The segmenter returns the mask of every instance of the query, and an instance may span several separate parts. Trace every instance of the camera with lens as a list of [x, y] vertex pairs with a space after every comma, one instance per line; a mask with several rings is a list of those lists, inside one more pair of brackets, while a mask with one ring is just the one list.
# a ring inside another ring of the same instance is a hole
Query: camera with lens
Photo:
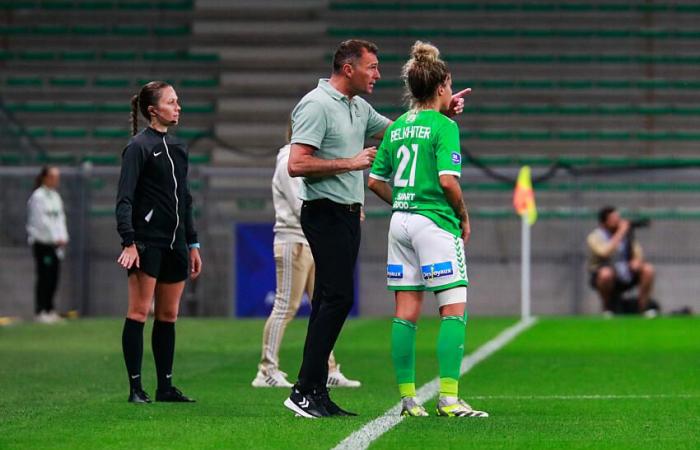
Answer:
[[650, 226], [651, 222], [652, 221], [648, 218], [642, 218], [630, 221], [630, 228], [636, 229], [639, 228], [646, 228]]

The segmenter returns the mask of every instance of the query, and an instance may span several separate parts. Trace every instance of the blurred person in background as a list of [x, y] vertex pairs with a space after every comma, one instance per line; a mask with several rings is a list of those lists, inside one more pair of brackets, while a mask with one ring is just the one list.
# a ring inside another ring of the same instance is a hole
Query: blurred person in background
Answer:
[[54, 309], [54, 299], [59, 279], [61, 261], [64, 257], [65, 249], [69, 239], [63, 202], [60, 195], [57, 191], [60, 183], [60, 172], [57, 167], [49, 166], [44, 166], [36, 178], [34, 190], [28, 201], [28, 219], [26, 227], [28, 235], [28, 241], [32, 248], [36, 270], [35, 301], [36, 321], [40, 323], [56, 323], [63, 320]]
[[[287, 168], [290, 148], [288, 144], [279, 149], [272, 184], [273, 203], [275, 211], [274, 242], [273, 246], [276, 272], [276, 290], [273, 308], [264, 326], [261, 358], [255, 379], [251, 383], [253, 387], [282, 387], [289, 388], [293, 386], [287, 379], [287, 374], [279, 370], [279, 350], [286, 327], [296, 314], [300, 306], [304, 292], [312, 299], [315, 279], [315, 267], [312, 253], [300, 224], [300, 215], [302, 202], [298, 197], [302, 179], [290, 177]], [[327, 387], [361, 387], [361, 382], [345, 377], [331, 352], [328, 361]], [[291, 123], [287, 131], [287, 143], [291, 138]]]
[[639, 293], [636, 302], [636, 311], [651, 317], [656, 315], [658, 306], [650, 299], [655, 277], [655, 271], [654, 266], [644, 259], [642, 247], [634, 236], [633, 230], [645, 222], [634, 222], [621, 218], [620, 214], [614, 206], [604, 206], [598, 213], [599, 225], [587, 236], [587, 243], [589, 250], [589, 270], [591, 275], [590, 284], [600, 295], [605, 316], [609, 316], [623, 311], [621, 294], [639, 285]]
[[[161, 81], [150, 81], [131, 100], [132, 137], [123, 152], [116, 206], [117, 229], [121, 237], [122, 252], [116, 261], [128, 272], [128, 309], [122, 335], [122, 347], [130, 385], [129, 403], [150, 403], [151, 399], [143, 389], [141, 381], [141, 368], [143, 352], [143, 328], [155, 295], [155, 317], [151, 340], [157, 375], [156, 402], [195, 402], [171, 384], [175, 345], [175, 323], [178, 317], [180, 301], [187, 278], [195, 279], [201, 272], [202, 263], [199, 253], [200, 246], [194, 226], [192, 198], [188, 186], [188, 152], [185, 143], [167, 133], [170, 127], [178, 124], [181, 110], [176, 92], [171, 85]], [[149, 125], [139, 132], [138, 125], [139, 112], [149, 121]]]

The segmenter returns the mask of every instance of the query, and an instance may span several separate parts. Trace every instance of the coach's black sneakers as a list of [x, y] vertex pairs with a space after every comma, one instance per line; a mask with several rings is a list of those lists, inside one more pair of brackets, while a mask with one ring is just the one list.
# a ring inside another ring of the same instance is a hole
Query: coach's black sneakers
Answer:
[[152, 401], [146, 392], [141, 389], [132, 389], [128, 398], [128, 402], [133, 403], [151, 403]]
[[178, 389], [174, 387], [170, 387], [169, 389], [156, 391], [156, 401], [161, 402], [195, 402], [195, 400], [190, 398], [186, 396]]
[[329, 389], [321, 389], [317, 395], [318, 400], [325, 408], [328, 412], [330, 416], [356, 416], [359, 414], [352, 412], [343, 409], [330, 399], [329, 393]]
[[313, 418], [326, 417], [331, 415], [324, 406], [317, 390], [315, 390], [307, 394], [301, 393], [296, 385], [292, 387], [290, 396], [284, 401], [284, 406], [291, 410], [298, 416], [306, 418]]

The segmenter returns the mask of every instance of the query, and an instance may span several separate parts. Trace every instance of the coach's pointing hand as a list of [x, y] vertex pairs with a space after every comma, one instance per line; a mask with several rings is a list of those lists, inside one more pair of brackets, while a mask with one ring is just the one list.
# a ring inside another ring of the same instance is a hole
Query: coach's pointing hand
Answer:
[[351, 164], [352, 170], [363, 170], [371, 167], [377, 153], [377, 150], [375, 146], [373, 146], [364, 149], [353, 158], [351, 160]]
[[471, 94], [471, 88], [467, 88], [457, 93], [452, 96], [450, 106], [446, 114], [447, 116], [452, 117], [463, 112], [464, 106], [464, 96]]

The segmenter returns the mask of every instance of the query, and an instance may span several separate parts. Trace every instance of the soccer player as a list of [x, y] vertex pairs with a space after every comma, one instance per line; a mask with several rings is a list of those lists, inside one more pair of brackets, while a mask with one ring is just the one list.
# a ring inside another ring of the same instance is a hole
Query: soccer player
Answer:
[[[192, 200], [187, 183], [188, 155], [186, 145], [168, 134], [168, 128], [178, 123], [181, 109], [173, 86], [161, 81], [152, 81], [143, 86], [137, 95], [133, 95], [131, 118], [134, 134], [123, 152], [116, 207], [117, 228], [122, 240], [122, 250], [117, 262], [128, 271], [128, 310], [122, 334], [122, 345], [130, 386], [129, 403], [151, 403], [150, 398], [142, 388], [141, 369], [143, 350], [143, 328], [155, 295], [155, 318], [152, 334], [152, 347], [156, 368], [158, 384], [156, 402], [194, 402], [171, 384], [175, 344], [175, 326], [181, 297], [188, 275], [194, 280], [200, 273], [202, 265], [196, 231], [193, 225]], [[138, 132], [138, 115], [139, 111], [149, 122], [149, 126]]]
[[467, 289], [468, 283], [464, 247], [470, 236], [470, 224], [459, 181], [462, 169], [458, 125], [444, 114], [449, 111], [452, 97], [451, 75], [445, 62], [440, 59], [438, 48], [417, 40], [411, 51], [411, 57], [403, 68], [402, 75], [412, 107], [387, 129], [369, 175], [369, 188], [393, 207], [388, 238], [387, 280], [389, 289], [395, 291], [396, 314], [392, 326], [392, 357], [402, 402], [402, 416], [428, 416], [425, 408], [417, 402], [415, 383], [415, 354], [416, 332], [424, 291], [434, 291], [441, 317], [437, 349], [439, 365], [439, 398], [436, 411], [439, 416], [456, 417], [487, 417], [488, 413], [475, 410], [458, 396], [458, 383], [465, 338]]

